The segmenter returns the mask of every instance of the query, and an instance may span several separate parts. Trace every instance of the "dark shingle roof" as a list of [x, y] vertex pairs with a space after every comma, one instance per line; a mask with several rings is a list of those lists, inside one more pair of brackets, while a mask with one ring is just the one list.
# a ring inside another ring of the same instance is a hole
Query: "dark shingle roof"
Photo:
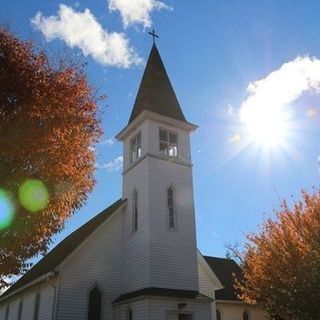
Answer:
[[182, 121], [186, 122], [186, 120], [181, 109], [178, 101], [165, 69], [159, 53], [156, 46], [153, 44], [147, 63], [139, 89], [129, 121], [129, 125], [142, 111], [147, 110], [173, 118]]
[[238, 279], [242, 279], [242, 271], [238, 264], [232, 259], [212, 257], [208, 256], [204, 256], [206, 261], [220, 281], [223, 284], [224, 288], [216, 291], [215, 296], [217, 300], [238, 300], [237, 297], [236, 291], [233, 286], [234, 284], [234, 280], [233, 273]]
[[62, 241], [46, 255], [36, 264], [23, 276], [6, 291], [0, 298], [2, 298], [12, 292], [33, 281], [49, 272], [53, 271], [55, 267], [59, 265], [80, 243], [84, 240], [99, 226], [121, 206], [126, 200], [120, 199], [117, 201], [90, 220], [85, 224], [75, 231], [68, 236]]
[[186, 290], [181, 290], [164, 288], [150, 287], [151, 288], [146, 288], [142, 289], [122, 295], [116, 299], [113, 303], [117, 303], [130, 299], [146, 295], [153, 296], [175, 297], [179, 298], [200, 299], [205, 299], [212, 300], [211, 298], [199, 293], [198, 291]]

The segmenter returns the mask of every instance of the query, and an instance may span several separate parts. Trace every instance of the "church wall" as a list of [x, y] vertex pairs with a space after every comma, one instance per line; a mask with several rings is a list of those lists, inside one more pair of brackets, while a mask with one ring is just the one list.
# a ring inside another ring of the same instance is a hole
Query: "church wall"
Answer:
[[264, 312], [260, 307], [247, 305], [243, 303], [235, 304], [237, 303], [222, 303], [218, 301], [217, 300], [216, 305], [217, 309], [221, 312], [222, 320], [243, 320], [243, 312], [246, 311], [249, 313], [249, 319], [258, 320], [267, 320], [267, 318]]
[[[8, 319], [17, 319], [18, 305], [19, 302], [17, 300], [13, 300], [9, 302], [9, 314]], [[5, 312], [4, 313], [3, 317], [5, 320]], [[5, 311], [6, 311], [7, 310], [3, 310]]]
[[133, 315], [133, 319], [142, 320], [153, 320], [152, 316], [150, 319], [149, 315], [148, 310], [149, 312], [148, 304], [149, 306], [148, 300], [139, 300], [127, 304], [119, 305], [114, 307], [115, 313], [114, 311], [114, 316], [113, 320], [127, 320], [128, 318], [128, 310], [131, 309]]
[[[149, 309], [150, 319], [155, 320], [178, 320], [178, 313], [191, 313], [193, 316], [193, 320], [212, 320], [211, 311], [211, 306], [209, 302], [193, 302], [188, 300], [178, 299], [150, 299], [149, 304]], [[178, 309], [178, 303], [186, 303], [186, 307], [182, 309]]]
[[215, 289], [213, 284], [212, 281], [207, 273], [203, 268], [199, 262], [198, 266], [199, 280], [199, 292], [209, 297], [214, 298], [214, 291]]
[[74, 319], [81, 320], [85, 320], [87, 316], [89, 292], [96, 284], [103, 293], [103, 319], [112, 319], [113, 312], [111, 303], [121, 294], [121, 243], [122, 211], [114, 214], [105, 222], [74, 251], [60, 266], [60, 285], [58, 303], [58, 312], [57, 319], [62, 320]]
[[[122, 251], [123, 249], [122, 264], [123, 271], [122, 286], [123, 292], [129, 292], [150, 286], [149, 265], [149, 228], [148, 179], [148, 172], [145, 163], [146, 159], [143, 159], [124, 175], [123, 179], [123, 197], [127, 199], [127, 203], [123, 226]], [[138, 193], [138, 230], [133, 232], [133, 205], [132, 196], [135, 189]], [[144, 134], [142, 134], [142, 139], [144, 139]]]
[[40, 296], [39, 315], [39, 320], [45, 320], [52, 319], [53, 314], [54, 310], [54, 304], [56, 292], [57, 289], [51, 285], [49, 285], [42, 288]]
[[[123, 287], [123, 292], [128, 292], [147, 287], [161, 287], [191, 290], [198, 290], [197, 259], [193, 197], [193, 188], [190, 155], [189, 133], [176, 127], [158, 122], [147, 120], [124, 140], [124, 160], [123, 197], [128, 199], [123, 231]], [[159, 154], [159, 127], [178, 132], [178, 148], [179, 158], [173, 159], [186, 164], [184, 165], [174, 163]], [[176, 210], [178, 225], [177, 230], [169, 230], [168, 226], [167, 197], [166, 199], [167, 188], [171, 185], [175, 188], [176, 194]], [[142, 155], [140, 160], [133, 164], [130, 163], [130, 141], [139, 132], [141, 132]], [[132, 194], [135, 189], [138, 193], [138, 232], [132, 232], [133, 216]], [[163, 161], [156, 157], [163, 157]]]
[[[193, 320], [215, 320], [215, 318], [212, 318], [211, 311], [211, 307], [210, 303], [206, 302], [195, 302], [191, 300], [178, 299], [172, 298], [171, 299], [165, 298], [148, 298], [140, 300], [131, 302], [123, 305], [115, 306], [115, 313], [114, 320], [127, 320], [127, 313], [130, 307], [133, 314], [133, 319], [144, 320], [178, 320], [178, 313], [189, 313], [193, 314]], [[186, 303], [186, 307], [182, 309], [178, 309], [178, 303]]]
[[[197, 248], [196, 247], [195, 223], [193, 197], [192, 174], [191, 168], [186, 166], [159, 159], [148, 157], [149, 174], [150, 208], [150, 260], [151, 286], [177, 289], [194, 290], [198, 290]], [[167, 190], [171, 185], [174, 190], [174, 199], [176, 222], [176, 229], [170, 229], [168, 225]]]
[[53, 315], [53, 311], [55, 295], [56, 280], [45, 283], [33, 287], [28, 290], [24, 291], [19, 294], [13, 296], [6, 301], [1, 304], [0, 309], [0, 320], [5, 320], [6, 308], [9, 303], [9, 315], [8, 320], [17, 320], [18, 316], [20, 301], [23, 300], [21, 318], [23, 320], [34, 320], [35, 304], [35, 298], [37, 293], [41, 294], [40, 295], [39, 306], [39, 320], [51, 320]]
[[36, 291], [31, 291], [23, 297], [23, 301], [22, 318], [24, 320], [33, 320], [34, 310], [35, 297]]

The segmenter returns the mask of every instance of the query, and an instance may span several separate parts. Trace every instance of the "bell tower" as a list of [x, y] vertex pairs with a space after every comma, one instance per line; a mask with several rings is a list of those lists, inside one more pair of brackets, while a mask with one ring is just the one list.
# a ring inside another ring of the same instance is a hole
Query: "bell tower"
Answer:
[[181, 109], [155, 43], [153, 43], [131, 115], [127, 126], [117, 135], [117, 139], [123, 142], [123, 155], [124, 159], [123, 172], [123, 198], [127, 198], [127, 204], [124, 216], [122, 248], [123, 253], [122, 264], [122, 287], [123, 293], [127, 293], [148, 288], [156, 288], [176, 290], [187, 290], [197, 292], [199, 288], [198, 279], [197, 255], [191, 155], [190, 150], [190, 135], [197, 127], [187, 121]]

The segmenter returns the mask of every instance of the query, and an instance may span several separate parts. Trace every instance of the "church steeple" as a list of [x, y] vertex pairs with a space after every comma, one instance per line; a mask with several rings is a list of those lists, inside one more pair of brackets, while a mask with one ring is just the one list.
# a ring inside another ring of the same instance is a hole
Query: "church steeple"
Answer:
[[134, 105], [128, 124], [129, 124], [141, 113], [145, 110], [148, 110], [158, 114], [164, 115], [174, 119], [186, 122], [185, 117], [181, 109], [178, 101], [164, 66], [157, 48], [155, 44], [153, 44], [142, 79]]

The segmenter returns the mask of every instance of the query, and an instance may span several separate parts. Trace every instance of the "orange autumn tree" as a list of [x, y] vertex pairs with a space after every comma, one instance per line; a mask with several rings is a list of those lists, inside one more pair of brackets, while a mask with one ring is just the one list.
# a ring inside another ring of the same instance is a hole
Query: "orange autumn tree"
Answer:
[[243, 269], [244, 281], [239, 281], [237, 286], [241, 291], [240, 298], [248, 303], [259, 303], [273, 319], [290, 320], [301, 320], [320, 319], [320, 196], [320, 191], [318, 190], [311, 195], [305, 192], [302, 193], [302, 201], [296, 202], [293, 208], [289, 208], [287, 202], [283, 202], [276, 221], [269, 219], [264, 222], [259, 233], [255, 234], [249, 234], [245, 252]]
[[84, 204], [95, 183], [94, 172], [95, 154], [91, 147], [101, 135], [101, 127], [97, 112], [97, 101], [80, 66], [69, 63], [55, 63], [55, 67], [51, 65], [45, 52], [37, 50], [31, 41], [21, 41], [8, 31], [0, 28], [0, 288], [6, 284], [5, 279], [13, 275], [19, 275], [28, 268], [28, 259], [40, 253], [45, 253], [53, 235], [62, 230], [66, 219]]

